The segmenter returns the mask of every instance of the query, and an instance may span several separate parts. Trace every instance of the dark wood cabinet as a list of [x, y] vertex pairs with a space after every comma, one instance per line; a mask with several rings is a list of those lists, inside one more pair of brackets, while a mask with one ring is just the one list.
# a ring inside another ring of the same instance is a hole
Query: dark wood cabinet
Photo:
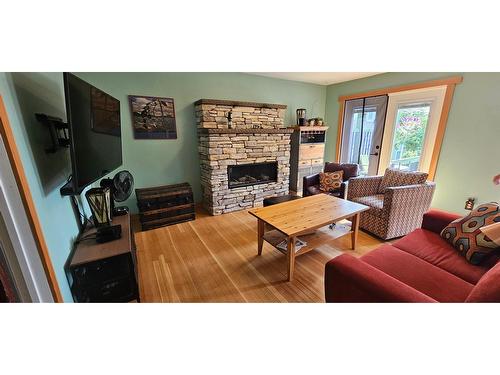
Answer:
[[[136, 273], [136, 259], [133, 245], [130, 221], [130, 214], [113, 217], [113, 225], [122, 225], [122, 238], [100, 244], [91, 239], [81, 241], [76, 246], [68, 261], [66, 271], [73, 297], [75, 302], [126, 302], [134, 300], [139, 300]], [[81, 238], [91, 236], [96, 230], [92, 228], [82, 233]]]

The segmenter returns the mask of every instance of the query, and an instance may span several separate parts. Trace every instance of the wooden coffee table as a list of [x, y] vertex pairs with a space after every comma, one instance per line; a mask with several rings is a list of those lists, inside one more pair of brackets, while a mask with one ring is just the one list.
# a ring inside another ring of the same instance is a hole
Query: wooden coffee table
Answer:
[[[293, 277], [295, 258], [314, 249], [312, 246], [305, 246], [296, 251], [295, 244], [297, 236], [310, 233], [315, 230], [343, 219], [350, 219], [352, 223], [351, 230], [345, 234], [351, 234], [352, 244], [352, 249], [356, 248], [359, 225], [359, 217], [361, 212], [370, 209], [367, 206], [335, 197], [325, 194], [319, 194], [266, 207], [249, 210], [249, 213], [258, 219], [258, 255], [262, 255], [263, 240], [276, 247], [281, 242], [286, 238], [287, 244], [287, 251], [276, 248], [287, 255], [287, 280], [291, 281]], [[266, 225], [272, 227], [271, 231], [266, 231]]]

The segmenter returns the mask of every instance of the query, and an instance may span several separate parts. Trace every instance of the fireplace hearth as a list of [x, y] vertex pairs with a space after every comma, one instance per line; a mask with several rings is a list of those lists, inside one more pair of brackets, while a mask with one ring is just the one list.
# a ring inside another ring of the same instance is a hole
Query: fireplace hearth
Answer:
[[257, 163], [237, 165], [228, 166], [228, 184], [230, 189], [239, 187], [263, 184], [277, 181], [278, 162], [265, 162], [263, 163]]

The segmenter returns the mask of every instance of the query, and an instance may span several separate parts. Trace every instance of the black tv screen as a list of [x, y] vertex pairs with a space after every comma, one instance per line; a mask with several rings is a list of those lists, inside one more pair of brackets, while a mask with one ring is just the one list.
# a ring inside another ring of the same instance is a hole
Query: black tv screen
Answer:
[[84, 81], [71, 73], [64, 73], [64, 82], [67, 118], [69, 127], [70, 147], [72, 166], [72, 177], [74, 194], [80, 194], [85, 187], [122, 165], [121, 125], [120, 120], [120, 102], [108, 94]]

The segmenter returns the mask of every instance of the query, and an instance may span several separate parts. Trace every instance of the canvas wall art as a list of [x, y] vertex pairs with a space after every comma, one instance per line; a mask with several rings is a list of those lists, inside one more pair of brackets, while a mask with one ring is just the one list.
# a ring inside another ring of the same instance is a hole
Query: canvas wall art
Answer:
[[177, 139], [176, 124], [174, 102], [173, 98], [169, 98], [142, 96], [129, 96], [129, 98], [132, 114], [132, 121], [135, 139]]

